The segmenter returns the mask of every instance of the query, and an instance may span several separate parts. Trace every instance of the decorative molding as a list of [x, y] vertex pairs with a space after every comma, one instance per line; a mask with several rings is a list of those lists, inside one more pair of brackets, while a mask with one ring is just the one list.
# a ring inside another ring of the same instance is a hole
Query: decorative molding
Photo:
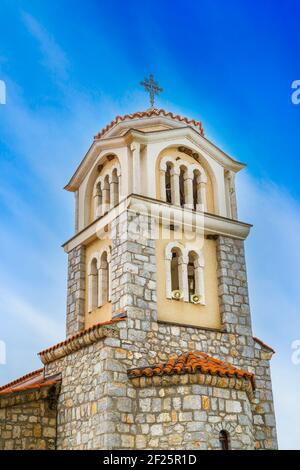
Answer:
[[158, 387], [164, 387], [186, 385], [193, 385], [197, 384], [215, 387], [233, 389], [246, 392], [250, 401], [253, 399], [254, 395], [253, 387], [249, 378], [239, 378], [231, 377], [233, 378], [222, 377], [214, 375], [204, 374], [198, 372], [194, 373], [185, 373], [181, 375], [167, 375], [147, 377], [143, 376], [139, 377], [134, 377], [130, 376], [130, 371], [128, 371], [129, 377], [133, 386], [137, 388]]
[[112, 320], [108, 322], [100, 323], [79, 333], [65, 341], [58, 344], [39, 353], [38, 354], [43, 364], [48, 364], [54, 361], [72, 353], [92, 344], [103, 338], [108, 337], [119, 338], [119, 331], [114, 324], [127, 318], [124, 316]]

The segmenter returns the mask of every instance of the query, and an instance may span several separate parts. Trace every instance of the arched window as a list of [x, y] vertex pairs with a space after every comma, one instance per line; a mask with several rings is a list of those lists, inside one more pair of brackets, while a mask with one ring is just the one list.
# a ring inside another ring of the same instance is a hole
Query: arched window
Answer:
[[188, 272], [188, 282], [189, 294], [189, 298], [195, 294], [196, 294], [196, 289], [195, 270], [195, 262], [196, 258], [194, 253], [192, 252], [189, 253]]
[[88, 312], [92, 312], [98, 305], [98, 261], [96, 257], [93, 257], [91, 261], [89, 266], [88, 277]]
[[172, 291], [181, 289], [180, 288], [179, 281], [179, 260], [180, 252], [177, 248], [173, 248], [171, 252], [172, 256], [171, 263], [171, 289]]
[[188, 302], [189, 298], [188, 295], [188, 291], [187, 260], [187, 256], [185, 247], [179, 243], [174, 242], [170, 242], [166, 247], [165, 256], [165, 265], [166, 287], [166, 298], [172, 299], [173, 297], [172, 292], [175, 290], [180, 290], [182, 294], [180, 298], [184, 301]]
[[185, 180], [186, 176], [186, 168], [182, 166], [183, 167], [180, 167], [179, 183], [180, 193], [180, 204], [183, 208], [186, 202]]
[[118, 172], [117, 168], [115, 168], [112, 173], [111, 186], [111, 192], [110, 197], [111, 195], [111, 206], [112, 208], [119, 204], [119, 181]]
[[199, 196], [200, 196], [199, 191], [199, 182], [200, 174], [198, 170], [194, 170], [193, 175], [193, 202], [194, 210], [198, 210], [196, 209], [198, 208], [200, 203]]
[[188, 297], [191, 302], [203, 305], [205, 305], [205, 295], [204, 272], [204, 258], [203, 254], [200, 250], [198, 251], [191, 250], [188, 255], [187, 278], [188, 276]]
[[110, 255], [107, 250], [103, 251], [100, 257], [99, 281], [99, 306], [101, 306], [108, 302], [110, 299]]
[[171, 175], [172, 165], [168, 163], [166, 167], [165, 178], [165, 186], [166, 198], [166, 202], [171, 204], [172, 202], [172, 194], [171, 179]]
[[219, 433], [219, 438], [220, 446], [221, 450], [229, 450], [229, 433], [225, 430], [221, 430]]

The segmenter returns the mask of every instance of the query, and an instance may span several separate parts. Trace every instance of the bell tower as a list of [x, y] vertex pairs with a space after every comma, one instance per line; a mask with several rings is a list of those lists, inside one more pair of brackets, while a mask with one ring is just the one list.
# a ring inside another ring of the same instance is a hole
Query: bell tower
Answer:
[[[121, 361], [128, 375], [130, 399], [144, 414], [127, 418], [140, 423], [132, 439], [117, 432], [110, 439], [111, 448], [159, 448], [163, 446], [177, 448], [218, 448], [218, 435], [231, 437], [231, 448], [277, 448], [276, 431], [268, 361], [274, 351], [252, 335], [244, 247], [251, 225], [238, 219], [235, 185], [235, 175], [246, 166], [229, 156], [206, 138], [201, 122], [152, 107], [148, 111], [119, 116], [96, 135], [90, 148], [65, 189], [75, 193], [75, 235], [63, 245], [68, 257], [67, 336], [69, 340], [88, 329], [121, 319], [118, 340], [109, 340], [110, 355]], [[188, 384], [178, 408], [161, 403], [150, 417], [151, 396], [165, 397], [166, 386], [170, 387], [170, 397], [177, 395], [184, 384]], [[196, 444], [196, 429], [204, 428], [209, 430], [204, 442]], [[165, 432], [174, 434], [168, 420], [182, 430], [173, 438], [163, 437]], [[186, 418], [188, 422], [180, 424], [179, 413]], [[198, 390], [191, 384], [203, 384]], [[161, 415], [163, 406], [167, 406], [166, 413]], [[179, 373], [192, 375], [174, 377]], [[235, 424], [228, 425], [231, 418]], [[118, 397], [114, 395], [118, 408]]]

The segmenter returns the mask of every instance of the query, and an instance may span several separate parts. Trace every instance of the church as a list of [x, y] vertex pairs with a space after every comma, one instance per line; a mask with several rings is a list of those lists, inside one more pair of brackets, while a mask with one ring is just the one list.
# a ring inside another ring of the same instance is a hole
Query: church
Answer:
[[152, 76], [144, 85], [150, 92], [151, 106], [148, 110], [117, 117], [95, 136], [90, 147], [65, 188], [75, 196], [74, 235], [62, 245], [68, 257], [66, 340], [38, 352], [42, 367], [0, 388], [0, 449], [66, 449], [83, 450], [88, 449], [125, 450], [132, 449], [234, 450], [277, 449], [277, 441], [270, 369], [270, 363], [274, 350], [252, 334], [244, 247], [251, 225], [238, 219], [234, 176], [246, 166], [225, 153], [206, 137], [201, 122], [154, 107], [154, 93], [158, 92]]

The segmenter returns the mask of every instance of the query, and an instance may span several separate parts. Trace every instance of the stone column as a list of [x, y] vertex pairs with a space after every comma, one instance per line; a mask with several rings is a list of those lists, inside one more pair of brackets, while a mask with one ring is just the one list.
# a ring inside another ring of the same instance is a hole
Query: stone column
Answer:
[[183, 295], [183, 299], [185, 302], [189, 302], [189, 297], [188, 276], [188, 272], [187, 268], [188, 262], [188, 257], [184, 256], [180, 256], [178, 260], [179, 282], [179, 289], [182, 291]]
[[205, 292], [204, 273], [204, 266], [199, 263], [199, 261], [195, 261], [195, 283], [196, 289], [195, 293], [201, 296], [200, 304], [205, 306]]
[[110, 185], [109, 178], [107, 177], [105, 177], [103, 185], [102, 196], [102, 214], [104, 214], [109, 211], [110, 207], [111, 196], [110, 191]]
[[160, 170], [160, 199], [165, 202], [166, 200], [166, 174], [165, 170], [161, 169]]
[[184, 182], [185, 198], [185, 202], [184, 207], [189, 209], [193, 209], [194, 205], [193, 198], [193, 178], [188, 174], [187, 173], [184, 177]]
[[179, 180], [180, 174], [180, 169], [176, 167], [172, 167], [171, 172], [171, 184], [172, 200], [172, 204], [179, 206], [180, 206], [180, 184]]
[[110, 209], [114, 208], [118, 203], [118, 190], [119, 190], [117, 181], [114, 181], [114, 180], [113, 176], [112, 179], [110, 182]]
[[[112, 242], [111, 265], [111, 291], [112, 313], [113, 317], [119, 315], [120, 311], [126, 312], [128, 319], [128, 331], [123, 333], [128, 335], [128, 339], [135, 341], [135, 347], [139, 348], [143, 351], [147, 351], [150, 345], [145, 343], [146, 333], [151, 330], [151, 322], [157, 322], [156, 283], [156, 267], [155, 240], [148, 237], [142, 236], [145, 229], [151, 222], [146, 215], [137, 215], [128, 210], [117, 217], [112, 223]], [[133, 230], [135, 225], [140, 231], [140, 235]]]
[[85, 248], [83, 245], [75, 248], [68, 254], [68, 272], [67, 297], [66, 334], [67, 338], [75, 334], [84, 329], [85, 323], [85, 279], [86, 265]]
[[201, 211], [207, 211], [207, 207], [206, 188], [206, 182], [200, 180], [200, 181], [197, 186], [197, 195], [198, 205], [197, 209]]

